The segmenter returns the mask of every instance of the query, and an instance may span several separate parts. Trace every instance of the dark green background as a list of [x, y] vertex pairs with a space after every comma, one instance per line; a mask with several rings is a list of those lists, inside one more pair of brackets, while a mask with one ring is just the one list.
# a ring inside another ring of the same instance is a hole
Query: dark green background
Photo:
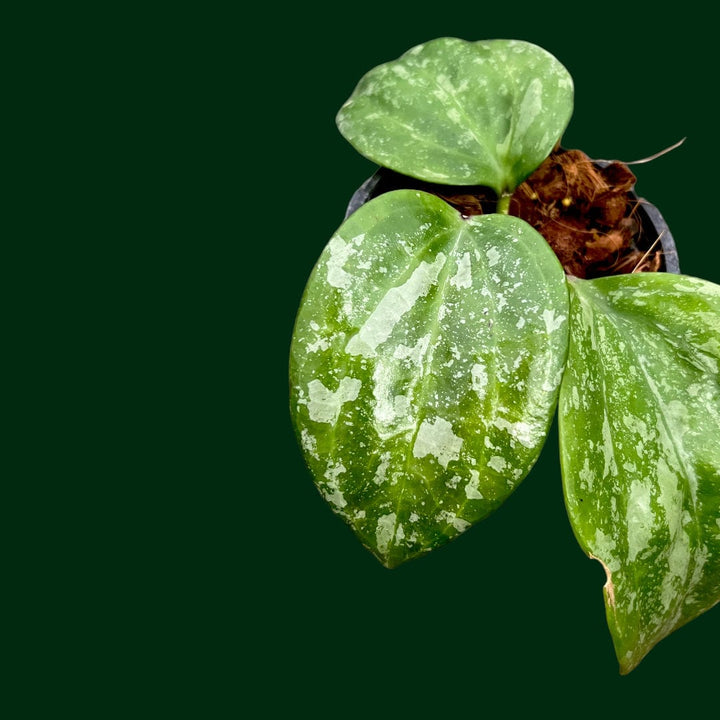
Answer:
[[[286, 412], [285, 363], [294, 314], [308, 273], [339, 222], [351, 193], [375, 168], [351, 148], [334, 127], [334, 115], [363, 73], [425, 40], [444, 35], [473, 39], [512, 37], [539, 43], [564, 63], [574, 77], [577, 104], [563, 144], [582, 148], [593, 157], [632, 160], [650, 155], [687, 136], [685, 146], [649, 164], [636, 166], [637, 191], [661, 209], [677, 242], [683, 271], [718, 282], [717, 231], [709, 229], [713, 203], [703, 200], [704, 188], [714, 191], [711, 162], [714, 124], [701, 93], [715, 59], [703, 28], [679, 16], [676, 5], [663, 10], [626, 4], [556, 6], [548, 17], [535, 5], [509, 6], [498, 21], [488, 5], [447, 6], [427, 14], [409, 3], [402, 5], [361, 5], [354, 15], [275, 36], [272, 51], [287, 56], [287, 67], [276, 74], [268, 100], [270, 133], [263, 135], [262, 151], [278, 159], [269, 172], [291, 195], [255, 239], [272, 268], [272, 282], [260, 286], [272, 307], [264, 333], [269, 353], [261, 396], [265, 403], [266, 463], [260, 473], [240, 471], [258, 504], [248, 509], [256, 533], [251, 540], [256, 569], [248, 578], [247, 595], [256, 601], [247, 627], [254, 666], [248, 684], [265, 694], [270, 707], [308, 707], [326, 712], [363, 711], [370, 717], [427, 717], [486, 713], [488, 704], [530, 716], [546, 704], [575, 717], [661, 711], [711, 694], [718, 667], [713, 655], [720, 639], [720, 609], [709, 613], [662, 642], [629, 677], [620, 677], [605, 622], [600, 565], [586, 558], [575, 543], [563, 506], [557, 455], [557, 433], [553, 430], [540, 461], [521, 487], [494, 516], [428, 557], [388, 572], [363, 548], [316, 493], [294, 441]], [[239, 442], [240, 465], [256, 450]]]
[[24, 702], [42, 701], [92, 717], [317, 718], [535, 717], [541, 708], [566, 717], [644, 716], [715, 697], [720, 609], [713, 610], [662, 642], [629, 677], [620, 678], [604, 618], [601, 566], [585, 557], [574, 540], [563, 508], [555, 429], [534, 471], [498, 513], [437, 552], [388, 572], [364, 549], [318, 495], [296, 444], [289, 418], [287, 364], [293, 321], [307, 277], [357, 186], [375, 170], [338, 134], [333, 117], [364, 72], [435, 36], [524, 39], [542, 45], [567, 66], [576, 83], [576, 109], [563, 143], [598, 157], [631, 160], [649, 155], [687, 136], [685, 146], [637, 170], [637, 190], [660, 208], [677, 240], [682, 270], [719, 283], [716, 213], [715, 27], [688, 3], [658, 11], [654, 3], [576, 5], [386, 2], [358, 4], [173, 7], [167, 10], [38, 13], [28, 25], [28, 44], [11, 69], [26, 103], [38, 103], [25, 119], [38, 160], [27, 159], [16, 181], [28, 199], [27, 222], [49, 223], [30, 246], [32, 275], [13, 314], [22, 328], [32, 378], [18, 417], [30, 511], [10, 552], [22, 569], [19, 595], [26, 615], [10, 617], [23, 638], [13, 653], [15, 667], [28, 686]]

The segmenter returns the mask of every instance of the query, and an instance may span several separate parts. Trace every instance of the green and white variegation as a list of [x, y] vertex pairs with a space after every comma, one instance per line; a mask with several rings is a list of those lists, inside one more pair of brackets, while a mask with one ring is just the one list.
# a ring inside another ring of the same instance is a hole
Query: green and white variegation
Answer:
[[392, 567], [443, 544], [497, 508], [528, 473], [542, 448], [554, 411], [566, 352], [568, 303], [564, 273], [552, 250], [538, 233], [520, 219], [502, 214], [465, 218], [434, 195], [402, 189], [373, 199], [348, 218], [327, 245], [310, 277], [297, 318], [291, 349], [291, 409], [300, 444], [322, 495], [385, 566]]
[[718, 374], [720, 359], [720, 287], [697, 278], [659, 273], [571, 281], [570, 351], [560, 396], [559, 421], [562, 467], [567, 510], [581, 548], [604, 565], [607, 575], [605, 595], [607, 617], [622, 673], [630, 672], [659, 640], [713, 606], [720, 598], [720, 388]]
[[396, 60], [376, 67], [365, 75], [337, 115], [337, 124], [344, 137], [363, 155], [381, 165], [410, 176], [437, 183], [467, 185], [479, 184], [493, 188], [499, 195], [509, 193], [540, 165], [560, 139], [571, 117], [573, 106], [573, 83], [570, 75], [560, 62], [544, 49], [530, 43], [516, 40], [489, 40], [470, 42], [454, 38], [439, 38], [413, 48]]

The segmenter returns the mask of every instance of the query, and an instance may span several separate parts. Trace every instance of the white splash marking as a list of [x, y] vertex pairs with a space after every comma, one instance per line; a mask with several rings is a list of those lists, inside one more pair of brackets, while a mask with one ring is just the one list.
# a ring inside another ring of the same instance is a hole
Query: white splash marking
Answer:
[[573, 385], [572, 390], [571, 405], [576, 409], [580, 409], [581, 405], [578, 391], [577, 386]]
[[594, 550], [594, 554], [601, 558], [603, 563], [611, 572], [615, 572], [621, 568], [621, 561], [613, 556], [616, 548], [616, 542], [612, 535], [606, 535], [602, 530], [598, 528], [595, 535]]
[[[704, 546], [697, 548], [693, 556], [694, 564], [695, 565], [690, 580], [690, 589], [694, 588], [701, 580], [703, 576], [703, 569], [710, 555], [710, 553], [706, 545], [702, 545]], [[692, 601], [692, 596], [686, 598], [686, 603]]]
[[[713, 374], [718, 374], [718, 363], [716, 358], [720, 356], [720, 342], [715, 338], [710, 338], [708, 341], [701, 345], [697, 344], [697, 349], [703, 351], [698, 358], [703, 365]], [[709, 353], [709, 356], [703, 353]]]
[[307, 351], [310, 353], [314, 353], [319, 351], [323, 351], [327, 350], [330, 346], [329, 341], [325, 338], [320, 337], [315, 342], [307, 344]]
[[328, 480], [328, 484], [333, 484], [337, 485], [337, 478], [347, 470], [341, 463], [337, 465], [331, 462], [330, 462], [327, 467], [326, 471], [323, 476]]
[[[454, 96], [456, 90], [451, 80], [447, 75], [443, 74], [437, 74], [437, 81], [438, 85], [442, 88], [447, 95]], [[442, 97], [444, 100], [444, 94]]]
[[391, 453], [387, 451], [380, 456], [380, 461], [374, 475], [373, 480], [375, 484], [379, 485], [383, 483], [387, 480], [387, 470], [389, 466], [391, 457]]
[[560, 384], [563, 374], [564, 370], [561, 366], [557, 371], [554, 376], [550, 376], [546, 378], [541, 387], [544, 392], [550, 393], [555, 391]]
[[520, 104], [518, 121], [516, 126], [515, 135], [519, 137], [525, 134], [533, 122], [542, 111], [542, 82], [537, 77], [532, 80], [527, 89]]
[[394, 352], [394, 358], [408, 360], [418, 367], [420, 367], [423, 358], [427, 352], [431, 336], [429, 333], [419, 339], [413, 348], [399, 343]]
[[330, 241], [328, 245], [330, 256], [327, 261], [327, 281], [331, 286], [342, 289], [347, 289], [350, 285], [351, 277], [344, 269], [345, 264], [355, 250], [339, 236], [335, 235]]
[[702, 320], [704, 324], [708, 325], [710, 329], [716, 333], [720, 334], [720, 318], [713, 313], [710, 312], [698, 311], [697, 314]]
[[317, 450], [317, 442], [315, 437], [308, 432], [307, 428], [303, 428], [301, 432], [301, 442], [302, 446], [308, 454], [316, 460], [320, 460]]
[[449, 461], [458, 460], [460, 449], [463, 443], [462, 439], [453, 433], [451, 423], [438, 416], [433, 423], [424, 419], [420, 427], [414, 443], [413, 454], [415, 458], [422, 458], [430, 454], [434, 456], [443, 467], [447, 468]]
[[393, 397], [393, 410], [395, 418], [401, 418], [406, 417], [409, 415], [411, 408], [410, 398], [405, 395], [400, 394]]
[[579, 472], [579, 478], [585, 485], [587, 492], [591, 493], [593, 489], [593, 485], [595, 477], [594, 473], [590, 467], [589, 462], [589, 458], [585, 456], [584, 462], [584, 466]]
[[[687, 595], [700, 578], [702, 566], [707, 558], [703, 556], [703, 549], [699, 549], [695, 559], [700, 567], [699, 572], [697, 564], [689, 584], [685, 585], [688, 578], [691, 555], [689, 536], [682, 530], [676, 535], [668, 557], [668, 571], [663, 579], [661, 590], [661, 601], [665, 610], [668, 611], [673, 603], [677, 603], [678, 599], [684, 595], [689, 599]], [[673, 625], [679, 618], [682, 611], [680, 606], [676, 616], [672, 621]], [[679, 588], [683, 588], [683, 592], [678, 592]]]
[[687, 391], [688, 395], [696, 399], [702, 390], [703, 386], [697, 383], [693, 383], [687, 387]]
[[480, 480], [478, 471], [474, 470], [470, 470], [471, 478], [465, 486], [465, 493], [467, 498], [480, 500], [484, 499], [484, 497], [479, 490], [479, 484]]
[[470, 253], [466, 251], [457, 264], [457, 273], [454, 277], [450, 279], [450, 284], [458, 288], [470, 288], [472, 284], [472, 277]]
[[415, 426], [411, 411], [411, 402], [408, 396], [400, 394], [394, 395], [396, 375], [393, 363], [387, 363], [379, 359], [373, 374], [374, 387], [373, 394], [376, 402], [373, 407], [373, 413], [376, 431], [382, 440]]
[[536, 429], [531, 425], [524, 421], [520, 421], [512, 423], [502, 418], [498, 418], [494, 420], [493, 425], [499, 429], [504, 430], [510, 434], [512, 438], [516, 440], [526, 447], [531, 449], [534, 445], [536, 440]]
[[[688, 421], [688, 409], [678, 401], [664, 402], [657, 386], [648, 373], [640, 357], [639, 363], [648, 385], [656, 399], [659, 412], [656, 416], [656, 426], [661, 444], [666, 450], [666, 458], [673, 470], [682, 470], [688, 482], [693, 504], [697, 504], [697, 486], [698, 480], [692, 464], [687, 457], [682, 445], [683, 436], [689, 430]], [[668, 433], [672, 427], [672, 436]]]
[[404, 65], [395, 64], [391, 66], [391, 70], [402, 79], [407, 79], [411, 77], [410, 73]]
[[630, 488], [630, 492], [627, 505], [627, 519], [628, 523], [627, 530], [628, 558], [632, 563], [638, 554], [647, 547], [652, 535], [652, 527], [654, 520], [651, 505], [651, 497], [650, 486], [644, 484], [637, 480], [632, 480]]
[[455, 528], [458, 532], [462, 532], [470, 526], [470, 523], [458, 517], [454, 513], [447, 511], [441, 511], [436, 517], [436, 521], [440, 522], [444, 522]]
[[471, 369], [471, 374], [472, 388], [481, 400], [485, 399], [488, 380], [488, 375], [484, 364], [480, 363], [475, 363]]
[[346, 347], [346, 352], [351, 355], [360, 355], [366, 357], [374, 357], [378, 346], [387, 340], [400, 319], [412, 308], [419, 298], [426, 296], [432, 285], [436, 284], [439, 275], [446, 261], [446, 255], [439, 253], [433, 263], [421, 262], [404, 284], [390, 289], [380, 301], [357, 334], [352, 337]]
[[409, 521], [413, 523], [417, 522], [420, 519], [416, 512], [412, 512], [409, 517]]
[[562, 315], [556, 318], [554, 309], [545, 309], [542, 314], [545, 324], [547, 333], [550, 334], [561, 327], [566, 320], [566, 316]]
[[507, 467], [507, 462], [503, 457], [499, 456], [492, 456], [488, 462], [487, 466], [495, 470], [496, 472], [501, 473], [505, 471]]
[[684, 580], [688, 573], [690, 558], [690, 540], [688, 534], [683, 531], [679, 533], [671, 551], [668, 557], [668, 565], [670, 573], [674, 576]]
[[606, 412], [604, 412], [604, 417], [602, 429], [603, 445], [602, 449], [604, 460], [603, 478], [607, 477], [610, 474], [617, 474], [617, 467], [614, 454], [614, 449], [611, 430]]
[[500, 260], [501, 256], [498, 250], [494, 247], [490, 247], [486, 254], [487, 256], [488, 266], [491, 267], [495, 266]]
[[362, 384], [360, 380], [345, 376], [340, 382], [337, 390], [333, 392], [324, 386], [320, 380], [313, 380], [308, 384], [309, 400], [307, 404], [310, 419], [316, 422], [335, 424], [339, 416], [343, 404], [350, 401], [354, 401], [358, 396]]
[[459, 483], [462, 479], [459, 475], [454, 475], [453, 477], [446, 481], [446, 485], [449, 487], [453, 489], [457, 488], [457, 487]]
[[378, 550], [382, 555], [387, 552], [389, 545], [393, 538], [395, 530], [396, 518], [396, 513], [390, 513], [379, 517], [376, 528], [376, 541]]
[[633, 415], [628, 414], [628, 415], [623, 416], [622, 420], [624, 425], [632, 432], [637, 433], [645, 441], [649, 441], [653, 439], [648, 430], [647, 424], [641, 419]]
[[329, 502], [333, 504], [338, 508], [344, 508], [347, 504], [343, 494], [339, 489], [338, 477], [347, 470], [342, 464], [336, 465], [330, 463], [327, 468], [324, 476], [327, 480], [323, 494], [324, 498]]
[[678, 491], [678, 479], [676, 474], [671, 469], [663, 456], [658, 458], [656, 469], [656, 475], [658, 487], [658, 501], [665, 514], [665, 523], [668, 528], [671, 540], [680, 530], [682, 505], [682, 493]]
[[457, 124], [462, 124], [462, 115], [457, 108], [452, 107], [447, 110], [447, 115], [449, 119], [453, 122]]

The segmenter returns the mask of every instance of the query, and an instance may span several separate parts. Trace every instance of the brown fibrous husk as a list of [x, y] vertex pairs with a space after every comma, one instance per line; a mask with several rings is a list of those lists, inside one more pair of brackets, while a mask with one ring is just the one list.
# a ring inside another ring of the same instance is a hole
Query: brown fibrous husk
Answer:
[[[581, 150], [565, 150], [558, 148], [517, 188], [510, 201], [510, 213], [527, 221], [547, 240], [568, 274], [583, 278], [638, 272], [656, 272], [662, 267], [662, 249], [656, 245], [648, 250], [639, 248], [637, 241], [641, 233], [641, 225], [635, 214], [639, 201], [632, 193], [636, 178], [627, 165], [620, 162], [597, 164]], [[487, 206], [487, 198], [477, 194], [440, 195], [465, 215], [481, 214]]]

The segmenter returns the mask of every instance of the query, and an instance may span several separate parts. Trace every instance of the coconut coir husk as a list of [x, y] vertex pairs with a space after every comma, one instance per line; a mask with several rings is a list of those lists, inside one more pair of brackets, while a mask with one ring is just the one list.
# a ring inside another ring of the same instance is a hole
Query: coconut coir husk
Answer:
[[[649, 251], [640, 243], [641, 224], [634, 216], [639, 200], [631, 194], [636, 178], [627, 165], [617, 162], [597, 164], [582, 151], [556, 149], [531, 176], [517, 188], [511, 199], [509, 213], [523, 219], [536, 229], [550, 244], [568, 274], [582, 278], [589, 278], [635, 272], [654, 272], [660, 270], [662, 254], [659, 245]], [[440, 195], [466, 216], [486, 213], [492, 201], [481, 193]], [[645, 245], [650, 248], [654, 240], [645, 238]]]

